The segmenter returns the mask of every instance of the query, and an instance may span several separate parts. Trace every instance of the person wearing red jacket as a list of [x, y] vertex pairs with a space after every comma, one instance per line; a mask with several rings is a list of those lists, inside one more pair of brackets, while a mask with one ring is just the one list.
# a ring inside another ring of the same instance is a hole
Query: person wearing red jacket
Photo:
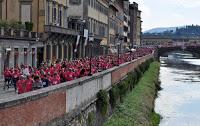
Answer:
[[29, 92], [32, 91], [33, 82], [33, 78], [32, 80], [31, 76], [28, 76], [26, 80], [25, 81], [26, 85], [25, 92]]
[[50, 81], [52, 85], [56, 85], [60, 83], [60, 79], [59, 74], [58, 76], [55, 72], [53, 76], [50, 80]]
[[26, 83], [25, 82], [25, 78], [22, 76], [18, 78], [20, 79], [18, 80], [16, 85], [17, 85], [18, 94], [20, 94], [25, 93]]
[[68, 81], [70, 81], [74, 79], [74, 75], [72, 71], [70, 70], [68, 71], [66, 71], [65, 74], [65, 79]]
[[5, 80], [4, 81], [4, 86], [3, 88], [5, 91], [6, 85], [9, 90], [9, 87], [12, 75], [11, 77], [11, 72], [7, 67], [4, 72], [4, 76]]

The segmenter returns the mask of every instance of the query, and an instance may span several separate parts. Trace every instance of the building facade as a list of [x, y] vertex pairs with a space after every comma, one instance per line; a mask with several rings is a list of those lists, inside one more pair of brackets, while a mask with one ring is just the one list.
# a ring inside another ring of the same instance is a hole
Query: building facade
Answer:
[[109, 16], [108, 14], [109, 18], [109, 43], [110, 51], [113, 52], [117, 52], [118, 48], [122, 49], [124, 42], [124, 8], [123, 10], [124, 5], [123, 0], [111, 0], [109, 3]]
[[[80, 51], [81, 49], [84, 50], [80, 52], [82, 52], [81, 57], [84, 57], [89, 56], [89, 51], [92, 50], [94, 56], [99, 55], [105, 54], [108, 41], [108, 7], [109, 1], [107, 0], [80, 0], [76, 1], [72, 0], [68, 0], [68, 20], [69, 22], [68, 27], [74, 29], [80, 29], [81, 31], [88, 30], [88, 35], [84, 35], [82, 31], [81, 37], [82, 35], [82, 40], [80, 41], [78, 46], [79, 46]], [[89, 45], [89, 37], [93, 37], [95, 39], [92, 43], [92, 49]]]
[[[21, 64], [26, 64], [34, 66], [39, 66], [43, 61], [52, 62], [59, 59], [60, 61], [65, 60], [70, 60], [75, 57], [74, 52], [75, 47], [79, 32], [78, 30], [68, 29], [67, 6], [68, 1], [64, 0], [11, 0], [0, 0], [0, 25], [1, 31], [0, 42], [0, 46], [1, 54], [0, 52], [1, 66], [1, 74], [5, 67], [13, 67], [18, 66]], [[30, 24], [32, 24], [32, 29], [27, 29]]]
[[124, 1], [124, 48], [127, 49], [127, 48], [130, 49], [131, 45], [129, 36], [130, 32], [130, 21], [129, 8], [130, 2], [127, 0], [128, 1]]
[[142, 11], [138, 10], [138, 4], [134, 2], [132, 4], [131, 3], [129, 7], [130, 21], [130, 40], [132, 44], [132, 46], [137, 45], [137, 46], [141, 44], [141, 30], [142, 32], [141, 25], [142, 21], [141, 20], [141, 12]]
[[64, 0], [45, 0], [43, 9], [45, 13], [44, 22], [42, 22], [44, 31], [42, 32], [46, 35], [43, 36], [44, 46], [44, 61], [51, 62], [58, 60], [62, 61], [63, 60], [70, 60], [74, 59], [76, 55], [75, 56], [74, 50], [76, 42], [78, 37], [79, 31], [76, 29], [69, 29], [68, 26], [67, 10], [68, 6], [68, 1]]
[[141, 45], [141, 41], [142, 29], [142, 23], [141, 16], [141, 12], [139, 9], [137, 12], [137, 22], [136, 35], [136, 45]]
[[[37, 15], [42, 15], [42, 9], [40, 13], [39, 10], [38, 5], [43, 5], [41, 1], [31, 0], [0, 0], [0, 30], [1, 28], [0, 35], [0, 64], [1, 68], [0, 69], [0, 73], [2, 73], [5, 68], [8, 67], [13, 67], [18, 66], [21, 64], [25, 64], [33, 66], [37, 66], [39, 62], [42, 62], [43, 58], [43, 44], [41, 40], [40, 42], [39, 35], [40, 37], [39, 31], [41, 30], [38, 21], [43, 20]], [[25, 29], [25, 22], [33, 22], [33, 28], [30, 30]]]

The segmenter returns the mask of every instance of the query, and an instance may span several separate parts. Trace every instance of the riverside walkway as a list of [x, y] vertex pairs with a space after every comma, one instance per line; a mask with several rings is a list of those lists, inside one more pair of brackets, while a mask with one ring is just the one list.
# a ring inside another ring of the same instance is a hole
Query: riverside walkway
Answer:
[[3, 89], [4, 82], [1, 80], [0, 81], [0, 100], [11, 97], [16, 95], [15, 91], [13, 87], [11, 87], [7, 90], [8, 89], [4, 90]]

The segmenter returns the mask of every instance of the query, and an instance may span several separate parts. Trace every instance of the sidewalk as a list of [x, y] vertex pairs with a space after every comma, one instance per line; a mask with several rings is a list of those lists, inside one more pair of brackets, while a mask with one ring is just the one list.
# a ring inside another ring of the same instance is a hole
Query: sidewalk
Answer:
[[0, 80], [0, 100], [3, 99], [11, 97], [18, 94], [15, 93], [15, 91], [13, 87], [12, 87], [8, 89], [4, 90], [3, 91], [4, 81], [2, 80]]
[[0, 79], [0, 88], [3, 87], [4, 83], [4, 80], [2, 79]]

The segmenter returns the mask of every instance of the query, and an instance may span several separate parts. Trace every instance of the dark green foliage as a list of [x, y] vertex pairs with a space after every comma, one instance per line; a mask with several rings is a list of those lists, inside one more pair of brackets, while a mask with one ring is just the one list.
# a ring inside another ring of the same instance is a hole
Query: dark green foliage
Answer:
[[98, 98], [97, 103], [97, 107], [103, 116], [105, 116], [107, 114], [108, 108], [108, 103], [109, 103], [108, 99], [108, 95], [107, 91], [103, 90], [100, 90], [97, 95], [97, 100]]
[[137, 76], [136, 80], [137, 79], [138, 82], [139, 80], [142, 76], [143, 73], [142, 72], [138, 66], [135, 70]]
[[25, 22], [25, 26], [27, 31], [32, 31], [33, 29], [33, 23], [31, 22]]
[[9, 27], [13, 29], [24, 29], [24, 24], [23, 26], [22, 22], [10, 21], [9, 23]]
[[128, 81], [130, 90], [132, 90], [133, 89], [135, 85], [134, 80], [134, 72], [130, 72], [128, 75], [127, 80]]
[[139, 65], [139, 69], [141, 70], [142, 74], [145, 72], [145, 68], [146, 64], [144, 61], [143, 63]]
[[1, 20], [0, 23], [0, 27], [4, 27], [5, 29], [9, 27], [9, 25], [7, 21], [3, 20]]
[[[138, 66], [134, 71], [129, 73], [126, 78], [126, 79], [123, 80], [118, 84], [112, 87], [112, 88], [109, 92], [110, 99], [109, 100], [112, 108], [115, 108], [118, 100], [120, 99], [121, 102], [123, 102], [123, 99], [126, 94], [134, 88], [139, 81], [145, 71], [148, 70], [150, 63], [154, 62], [152, 61], [154, 60], [150, 59]], [[107, 114], [108, 104], [108, 95], [106, 91], [101, 90], [97, 95], [98, 100], [97, 101], [97, 106], [103, 116], [105, 116]]]
[[119, 89], [115, 84], [115, 87], [114, 85], [110, 91], [109, 90], [110, 102], [111, 106], [114, 108], [116, 105], [120, 95], [119, 94]]
[[151, 116], [151, 126], [159, 126], [161, 118], [161, 116], [154, 111], [153, 112]]
[[94, 112], [90, 112], [89, 111], [87, 120], [88, 122], [88, 126], [92, 126], [94, 124], [95, 116]]
[[120, 97], [123, 97], [126, 93], [126, 82], [122, 82], [119, 84], [118, 85]]
[[158, 78], [159, 70], [159, 63], [155, 61], [150, 67], [144, 74], [143, 78], [141, 79], [135, 87], [132, 92], [128, 93], [127, 94], [125, 98], [124, 96], [123, 103], [119, 104], [115, 110], [114, 114], [112, 116], [104, 125], [105, 126], [152, 126], [156, 126], [159, 124], [160, 116], [155, 113], [151, 113], [153, 112], [155, 95], [156, 91], [156, 87], [155, 82]]

